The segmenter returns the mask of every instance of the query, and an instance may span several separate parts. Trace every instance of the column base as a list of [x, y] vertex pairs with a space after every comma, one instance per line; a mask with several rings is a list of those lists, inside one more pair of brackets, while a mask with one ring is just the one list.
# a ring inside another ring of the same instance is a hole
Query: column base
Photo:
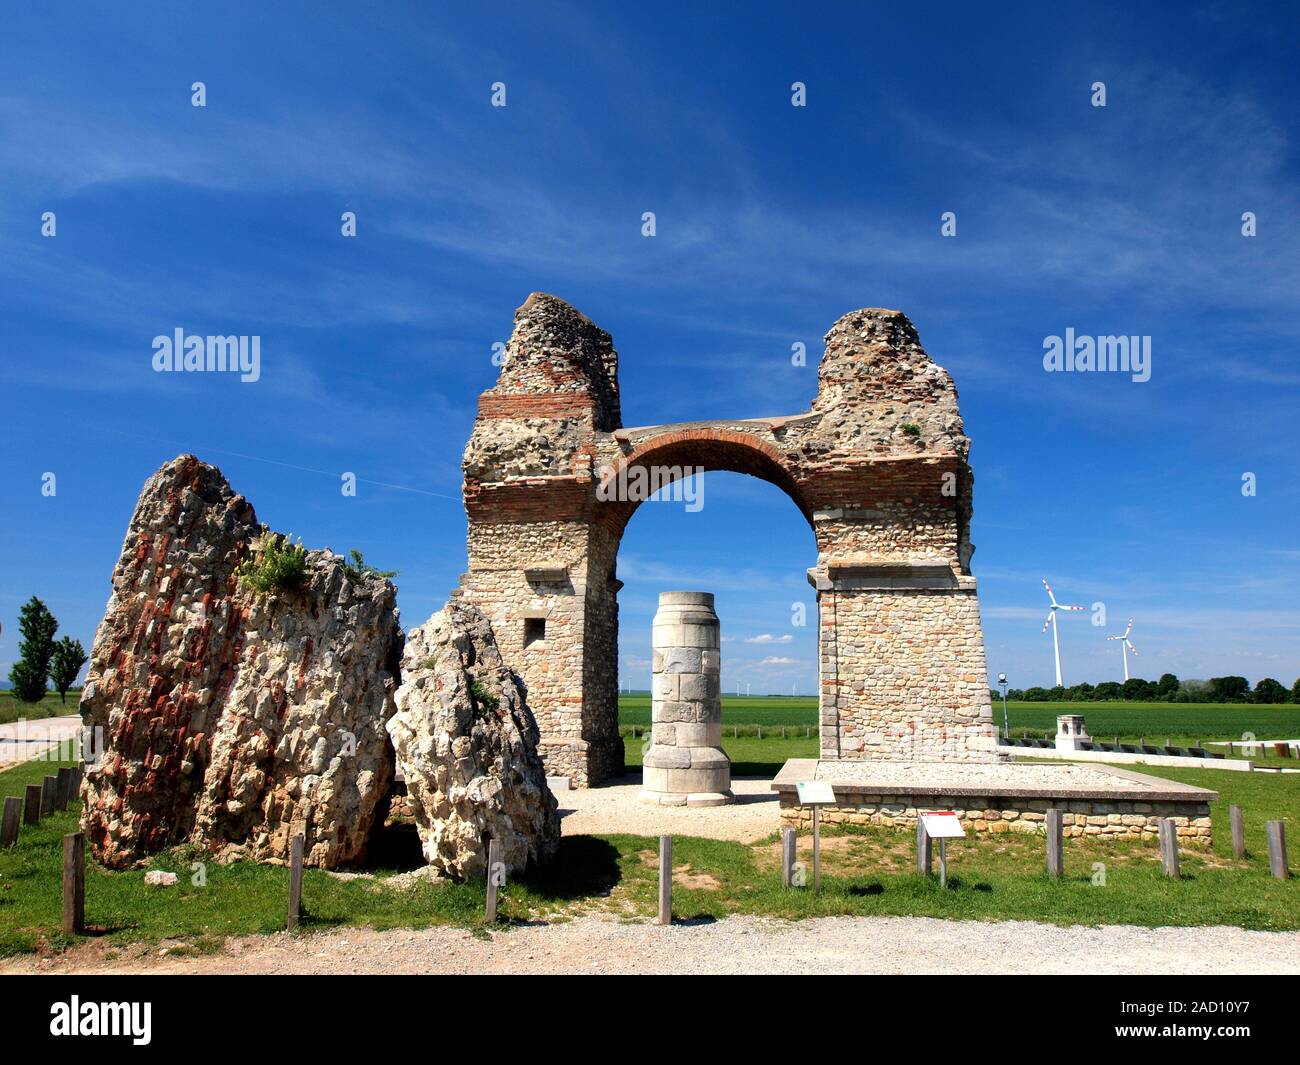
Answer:
[[715, 807], [734, 803], [735, 799], [732, 792], [671, 793], [642, 790], [638, 797], [642, 803], [671, 807]]

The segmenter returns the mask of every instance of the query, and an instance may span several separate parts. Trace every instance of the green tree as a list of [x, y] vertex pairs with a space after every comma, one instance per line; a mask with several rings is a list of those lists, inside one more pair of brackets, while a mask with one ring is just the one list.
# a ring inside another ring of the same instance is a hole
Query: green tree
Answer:
[[73, 683], [88, 658], [82, 644], [77, 640], [66, 636], [54, 644], [50, 672], [50, 676], [55, 688], [59, 692], [62, 704], [66, 704], [66, 693]]
[[1297, 678], [1291, 690], [1290, 701], [1296, 704], [1300, 704], [1300, 678]]
[[1287, 692], [1281, 683], [1274, 679], [1266, 677], [1257, 682], [1252, 692], [1251, 699], [1254, 703], [1273, 704], [1286, 702]]
[[22, 638], [18, 647], [19, 659], [11, 669], [10, 678], [16, 697], [25, 702], [38, 703], [47, 692], [46, 681], [49, 674], [54, 645], [53, 637], [58, 628], [58, 622], [43, 602], [34, 596], [20, 609], [19, 628]]
[[1159, 679], [1157, 683], [1157, 690], [1159, 697], [1166, 699], [1170, 699], [1176, 694], [1179, 689], [1179, 679], [1174, 673], [1165, 673]]
[[1249, 695], [1249, 683], [1246, 678], [1239, 676], [1227, 676], [1221, 677], [1209, 678], [1209, 702], [1243, 702], [1247, 700]]
[[1119, 682], [1109, 681], [1098, 684], [1094, 690], [1093, 697], [1094, 701], [1106, 701], [1122, 699], [1122, 690]]

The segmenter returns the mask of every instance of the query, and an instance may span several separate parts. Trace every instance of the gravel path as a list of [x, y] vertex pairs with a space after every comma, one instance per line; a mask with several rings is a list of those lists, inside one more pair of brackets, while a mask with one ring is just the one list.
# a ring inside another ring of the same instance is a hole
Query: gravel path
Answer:
[[134, 947], [115, 958], [104, 944], [89, 944], [52, 959], [23, 958], [0, 964], [0, 973], [33, 972], [295, 974], [368, 973], [686, 974], [795, 973], [801, 974], [894, 973], [994, 974], [1123, 973], [1157, 974], [1300, 973], [1300, 933], [1272, 933], [1226, 928], [1059, 927], [1028, 922], [961, 922], [909, 917], [840, 917], [791, 922], [749, 916], [671, 928], [585, 916], [568, 923], [525, 926], [493, 934], [491, 941], [454, 929], [372, 931], [351, 929], [294, 938], [284, 934], [228, 940], [222, 953], [196, 958], [161, 957], [155, 945], [147, 954]]
[[749, 842], [777, 833], [780, 827], [777, 793], [770, 790], [771, 778], [733, 778], [732, 789], [737, 801], [726, 806], [697, 808], [661, 806], [640, 802], [641, 776], [639, 771], [600, 787], [557, 792], [564, 835], [604, 835], [622, 833], [651, 836], [662, 834], [701, 836], [716, 839]]

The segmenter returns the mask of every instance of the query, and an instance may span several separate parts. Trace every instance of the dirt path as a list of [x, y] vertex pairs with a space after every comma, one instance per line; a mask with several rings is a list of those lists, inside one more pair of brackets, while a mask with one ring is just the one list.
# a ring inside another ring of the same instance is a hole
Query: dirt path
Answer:
[[861, 973], [1132, 973], [1153, 974], [1300, 973], [1300, 933], [1272, 933], [1226, 928], [1059, 927], [1028, 922], [960, 922], [908, 917], [834, 917], [793, 923], [749, 916], [671, 928], [585, 916], [572, 922], [521, 927], [483, 937], [452, 929], [374, 931], [355, 929], [295, 937], [286, 934], [230, 939], [220, 953], [199, 957], [160, 957], [160, 947], [124, 949], [119, 957], [107, 943], [90, 943], [55, 958], [23, 957], [0, 964], [0, 972], [193, 973], [439, 973], [446, 974], [789, 973], [812, 974]]
[[770, 790], [771, 778], [733, 778], [732, 789], [737, 801], [726, 806], [698, 808], [657, 806], [639, 801], [641, 774], [639, 770], [600, 787], [557, 792], [564, 835], [604, 835], [622, 833], [652, 836], [663, 834], [700, 836], [714, 839], [750, 842], [779, 832], [780, 818], [777, 792]]

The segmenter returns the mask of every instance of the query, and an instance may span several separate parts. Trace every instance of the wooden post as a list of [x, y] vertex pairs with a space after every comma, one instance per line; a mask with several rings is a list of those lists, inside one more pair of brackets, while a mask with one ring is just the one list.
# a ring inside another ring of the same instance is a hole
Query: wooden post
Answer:
[[932, 871], [932, 841], [925, 829], [923, 822], [918, 814], [917, 825], [917, 872], [929, 876]]
[[1046, 811], [1047, 855], [1047, 867], [1049, 875], [1054, 878], [1060, 878], [1063, 874], [1063, 811], [1058, 808], [1051, 808]]
[[668, 835], [661, 835], [659, 841], [659, 875], [658, 920], [659, 925], [672, 925], [672, 905], [671, 901], [672, 883], [672, 837]]
[[55, 801], [56, 809], [62, 811], [67, 809], [71, 790], [71, 775], [72, 771], [70, 767], [58, 768], [55, 787], [56, 791]]
[[20, 815], [22, 800], [14, 796], [4, 798], [3, 809], [3, 814], [0, 818], [0, 847], [13, 845], [18, 840]]
[[1180, 877], [1179, 857], [1176, 826], [1173, 820], [1168, 818], [1161, 818], [1158, 823], [1158, 835], [1164, 871], [1166, 875], [1176, 879]]
[[290, 878], [287, 929], [291, 931], [298, 927], [300, 915], [304, 849], [305, 843], [304, 835], [300, 833], [292, 837], [290, 853]]
[[1276, 878], [1283, 879], [1288, 879], [1290, 874], [1287, 859], [1284, 821], [1278, 820], [1268, 820], [1266, 824], [1271, 874]]
[[782, 841], [782, 885], [786, 888], [792, 887], [793, 873], [796, 857], [796, 830], [792, 827], [786, 826], [781, 829]]
[[63, 850], [63, 890], [62, 927], [65, 934], [78, 935], [84, 931], [84, 884], [85, 872], [84, 849], [84, 835], [80, 832], [65, 835]]
[[487, 869], [486, 915], [487, 924], [496, 923], [499, 885], [498, 881], [497, 868], [500, 864], [500, 845], [498, 840], [494, 838], [488, 842]]
[[814, 892], [820, 892], [820, 830], [819, 805], [813, 804], [812, 810], [813, 856], [813, 882]]
[[42, 817], [50, 816], [55, 810], [55, 805], [57, 782], [55, 777], [47, 776], [42, 783], [42, 793], [40, 809]]
[[24, 823], [31, 825], [38, 825], [41, 817], [42, 797], [42, 789], [40, 785], [32, 784], [25, 787], [24, 813]]
[[1238, 859], [1244, 858], [1246, 853], [1245, 846], [1243, 814], [1239, 805], [1231, 805], [1230, 810], [1230, 821], [1233, 855]]

